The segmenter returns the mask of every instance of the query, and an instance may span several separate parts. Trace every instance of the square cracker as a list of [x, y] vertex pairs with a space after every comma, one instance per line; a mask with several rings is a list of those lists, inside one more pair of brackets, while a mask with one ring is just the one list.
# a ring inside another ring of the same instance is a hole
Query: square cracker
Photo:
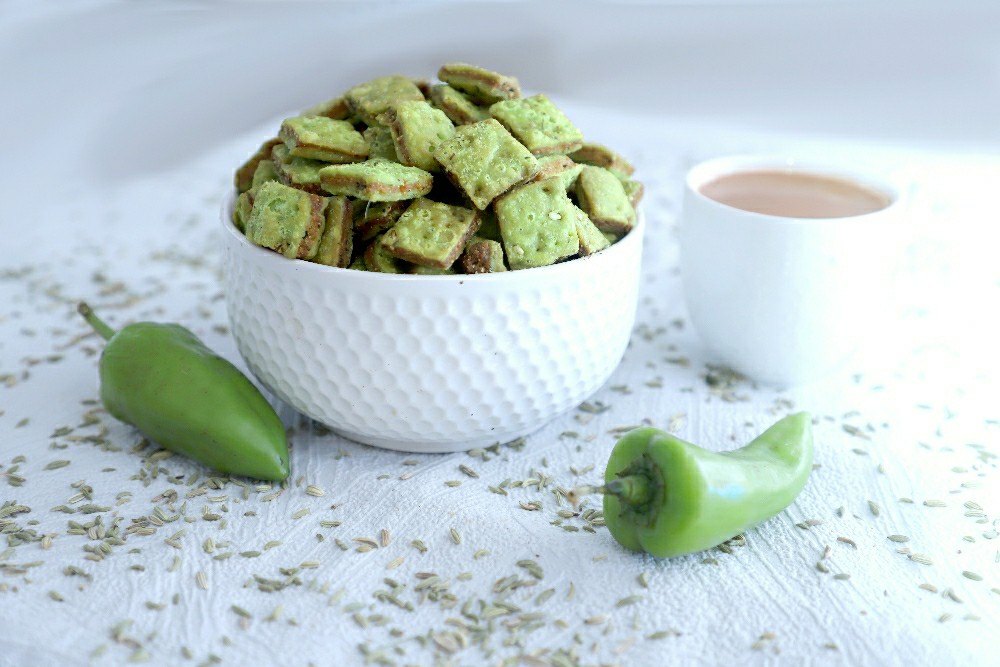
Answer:
[[464, 272], [470, 274], [502, 272], [507, 270], [504, 261], [503, 249], [500, 243], [496, 241], [475, 236], [466, 246], [460, 259], [460, 263]]
[[350, 263], [353, 250], [353, 216], [351, 200], [343, 196], [329, 197], [326, 209], [326, 222], [324, 231], [320, 239], [316, 254], [312, 261], [329, 266], [346, 267]]
[[622, 156], [604, 145], [586, 142], [569, 156], [577, 163], [603, 167], [617, 174], [628, 176], [634, 174], [634, 167]]
[[330, 194], [345, 195], [368, 201], [394, 201], [417, 198], [426, 194], [432, 189], [433, 177], [429, 173], [418, 168], [378, 159], [358, 163], [325, 166], [319, 172], [320, 182], [323, 189]]
[[246, 238], [257, 245], [268, 248], [290, 258], [311, 259], [315, 256], [320, 238], [324, 230], [326, 198], [316, 196], [273, 181], [262, 184], [254, 195], [253, 207], [246, 222]]
[[423, 266], [445, 269], [450, 267], [461, 254], [467, 240], [475, 231], [478, 226], [478, 214], [472, 209], [435, 202], [424, 197], [415, 201], [402, 215], [393, 227], [382, 236], [382, 242], [387, 252], [398, 258]]
[[377, 117], [386, 111], [392, 104], [407, 100], [423, 100], [424, 97], [417, 85], [409, 78], [399, 75], [392, 75], [377, 78], [351, 88], [345, 95], [349, 108], [368, 125], [376, 124]]
[[328, 163], [310, 159], [293, 157], [289, 155], [289, 151], [286, 145], [280, 143], [272, 148], [272, 161], [279, 180], [286, 185], [300, 189], [313, 194], [323, 194], [319, 178], [319, 170], [328, 165]]
[[532, 97], [498, 102], [490, 107], [490, 114], [504, 125], [513, 136], [537, 156], [555, 154], [566, 154], [578, 150], [584, 141], [581, 131], [544, 95], [540, 94]]
[[369, 147], [363, 136], [347, 120], [336, 120], [321, 116], [302, 116], [286, 119], [281, 125], [279, 136], [289, 150], [289, 156], [335, 163], [355, 162], [365, 159], [369, 153]]
[[593, 223], [601, 230], [620, 234], [630, 231], [635, 223], [636, 217], [635, 210], [619, 178], [605, 168], [585, 165], [576, 181], [575, 192], [581, 207], [587, 214]]
[[394, 104], [380, 119], [389, 127], [399, 161], [404, 164], [417, 167], [432, 172], [440, 170], [440, 165], [432, 154], [440, 144], [454, 136], [455, 128], [451, 121], [445, 113], [424, 101], [405, 101]]
[[473, 103], [465, 94], [446, 84], [440, 84], [431, 88], [429, 97], [435, 106], [440, 109], [457, 125], [469, 124], [489, 118], [488, 110]]
[[499, 199], [495, 205], [501, 235], [511, 269], [522, 269], [549, 265], [579, 252], [579, 239], [575, 218], [579, 211], [569, 198], [560, 180], [556, 177], [521, 185]]
[[497, 197], [515, 185], [533, 176], [538, 171], [538, 163], [534, 156], [522, 145], [495, 119], [488, 119], [483, 121], [458, 127], [455, 136], [439, 145], [434, 155], [451, 181], [464, 192], [478, 209], [483, 210]]
[[504, 75], [469, 64], [457, 62], [445, 64], [439, 69], [438, 78], [456, 89], [465, 93], [475, 101], [488, 104], [501, 100], [520, 98], [521, 94], [519, 83], [516, 78]]
[[242, 165], [237, 169], [234, 175], [234, 184], [238, 192], [242, 193], [247, 190], [252, 186], [252, 180], [260, 162], [267, 159], [271, 156], [273, 147], [282, 143], [278, 137], [265, 141], [251, 157]]

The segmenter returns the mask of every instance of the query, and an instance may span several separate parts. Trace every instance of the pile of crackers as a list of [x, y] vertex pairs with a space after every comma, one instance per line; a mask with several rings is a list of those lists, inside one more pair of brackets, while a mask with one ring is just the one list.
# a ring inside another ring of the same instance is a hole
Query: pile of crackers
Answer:
[[585, 142], [579, 129], [544, 94], [522, 97], [518, 79], [463, 63], [451, 63], [439, 68], [439, 85], [398, 75], [375, 78], [283, 122], [277, 137], [269, 140], [234, 174], [238, 196], [233, 221], [250, 242], [292, 258], [366, 271], [426, 274], [487, 273], [540, 267], [599, 252], [627, 234], [636, 224], [636, 207], [644, 191], [628, 161], [603, 145]]

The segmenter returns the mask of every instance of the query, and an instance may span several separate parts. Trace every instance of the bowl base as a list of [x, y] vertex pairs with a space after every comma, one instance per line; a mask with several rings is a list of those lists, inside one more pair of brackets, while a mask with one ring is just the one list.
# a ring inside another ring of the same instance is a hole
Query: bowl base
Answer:
[[342, 437], [357, 443], [401, 452], [414, 453], [451, 453], [467, 451], [479, 447], [487, 447], [500, 443], [507, 443], [522, 437], [528, 436], [538, 431], [560, 415], [556, 415], [552, 419], [533, 427], [511, 431], [498, 431], [487, 436], [458, 441], [424, 440], [411, 440], [374, 437], [364, 435], [340, 428], [327, 425], [330, 430]]

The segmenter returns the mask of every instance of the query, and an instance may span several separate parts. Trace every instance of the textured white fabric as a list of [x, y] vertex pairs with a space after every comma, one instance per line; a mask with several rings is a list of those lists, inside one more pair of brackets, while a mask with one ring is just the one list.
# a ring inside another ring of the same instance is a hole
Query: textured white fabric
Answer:
[[[49, 550], [32, 541], [7, 552], [0, 541], [0, 665], [84, 665], [91, 651], [106, 646], [94, 664], [120, 664], [131, 657], [155, 664], [181, 664], [187, 646], [196, 663], [217, 655], [225, 664], [360, 665], [363, 644], [401, 664], [484, 664], [521, 653], [550, 661], [558, 648], [572, 651], [583, 664], [839, 663], [844, 664], [986, 664], [998, 630], [996, 490], [996, 358], [990, 326], [976, 314], [999, 303], [996, 264], [987, 262], [975, 193], [1000, 177], [1000, 160], [761, 136], [638, 117], [609, 124], [594, 110], [576, 108], [571, 113], [587, 133], [634, 157], [647, 188], [648, 231], [638, 323], [624, 362], [586, 411], [573, 411], [526, 439], [523, 448], [502, 447], [486, 461], [467, 455], [409, 455], [364, 447], [330, 435], [284, 410], [293, 441], [291, 487], [277, 497], [232, 485], [183, 501], [192, 487], [167, 478], [205, 472], [176, 456], [159, 462], [160, 474], [147, 485], [134, 477], [144, 466], [135, 431], [101, 414], [112, 449], [73, 438], [99, 432], [99, 423], [53, 438], [57, 428], [81, 424], [84, 400], [97, 398], [95, 336], [72, 342], [85, 331], [72, 306], [83, 297], [116, 325], [141, 318], [180, 322], [238, 364], [219, 289], [217, 207], [233, 167], [268, 130], [263, 128], [178, 169], [92, 191], [69, 182], [27, 218], [3, 221], [4, 252], [0, 292], [0, 373], [14, 376], [0, 393], [0, 497], [32, 508], [9, 519], [53, 538]], [[682, 169], [698, 157], [744, 150], [783, 151], [789, 147], [834, 159], [848, 157], [910, 180], [914, 233], [897, 303], [901, 327], [874, 339], [872, 354], [843, 376], [795, 390], [705, 383], [709, 356], [685, 322], [676, 269], [675, 208]], [[648, 421], [713, 449], [734, 448], [793, 408], [816, 414], [816, 470], [802, 495], [788, 511], [747, 534], [745, 546], [664, 561], [624, 552], [604, 530], [570, 532], [552, 524], [560, 508], [550, 489], [598, 479], [618, 428]], [[446, 634], [422, 647], [411, 636], [452, 630], [466, 600], [495, 602], [494, 581], [513, 574], [534, 582], [521, 560], [534, 559], [545, 571], [541, 581], [508, 595], [521, 611], [495, 617], [485, 653], [474, 644], [449, 656], [459, 640]], [[101, 563], [84, 560], [87, 537], [66, 534], [67, 522], [122, 517], [121, 529], [154, 511], [185, 516], [147, 536], [132, 534]], [[449, 581], [457, 606], [418, 600], [417, 572], [432, 572]], [[91, 515], [52, 512], [76, 494], [79, 479], [94, 489], [92, 503], [112, 509]], [[258, 590], [253, 575], [285, 581], [279, 570], [305, 562], [317, 564], [295, 574], [301, 582], [274, 593]], [[372, 597], [388, 575], [406, 586], [398, 598], [416, 605], [412, 613]], [[549, 485], [492, 494], [487, 486], [540, 477]], [[353, 537], [378, 539], [382, 528], [391, 532], [389, 545], [358, 554]], [[13, 458], [23, 455], [20, 487], [8, 483]], [[181, 495], [172, 510], [155, 498], [172, 489]], [[909, 560], [900, 547], [929, 557], [931, 566]], [[504, 624], [517, 620], [542, 627], [513, 632]], [[361, 628], [351, 615], [385, 615]], [[134, 623], [112, 639], [112, 627], [128, 618]], [[77, 566], [88, 578], [64, 575], [66, 566]], [[164, 542], [183, 527], [177, 550]], [[322, 498], [306, 494], [307, 484], [324, 489]], [[55, 460], [71, 460], [64, 468], [44, 469]], [[426, 543], [426, 554], [409, 545], [416, 538]], [[532, 602], [551, 586], [551, 599]], [[264, 620], [280, 604], [279, 620]], [[232, 604], [252, 615], [245, 622]], [[539, 500], [537, 512], [521, 506]]]

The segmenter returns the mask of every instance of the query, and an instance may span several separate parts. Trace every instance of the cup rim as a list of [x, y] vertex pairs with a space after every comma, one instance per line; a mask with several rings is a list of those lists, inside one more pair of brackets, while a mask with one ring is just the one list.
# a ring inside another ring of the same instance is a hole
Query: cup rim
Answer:
[[637, 207], [635, 225], [627, 234], [609, 247], [594, 254], [546, 266], [492, 273], [431, 275], [417, 274], [394, 274], [366, 271], [325, 265], [296, 258], [289, 258], [251, 243], [236, 227], [232, 220], [237, 194], [235, 190], [228, 190], [222, 199], [220, 221], [229, 239], [240, 247], [241, 251], [250, 253], [259, 261], [268, 263], [276, 270], [284, 269], [318, 271], [355, 279], [389, 282], [428, 282], [458, 284], [473, 282], [485, 283], [510, 282], [521, 280], [531, 281], [570, 275], [579, 270], [599, 270], [599, 265], [613, 261], [620, 254], [633, 251], [632, 246], [641, 242], [645, 226], [645, 217], [641, 207]]
[[[899, 207], [903, 197], [903, 190], [888, 178], [866, 170], [835, 161], [825, 161], [815, 158], [781, 154], [755, 154], [747, 153], [719, 156], [701, 161], [688, 170], [684, 180], [686, 191], [703, 203], [734, 213], [738, 213], [755, 219], [790, 225], [805, 224], [842, 223], [846, 221], [865, 221], [884, 214]], [[702, 193], [700, 188], [713, 178], [755, 168], [781, 168], [795, 170], [852, 181], [885, 196], [889, 201], [887, 205], [877, 210], [859, 215], [824, 218], [807, 218], [782, 216], [749, 211], [720, 202]]]

